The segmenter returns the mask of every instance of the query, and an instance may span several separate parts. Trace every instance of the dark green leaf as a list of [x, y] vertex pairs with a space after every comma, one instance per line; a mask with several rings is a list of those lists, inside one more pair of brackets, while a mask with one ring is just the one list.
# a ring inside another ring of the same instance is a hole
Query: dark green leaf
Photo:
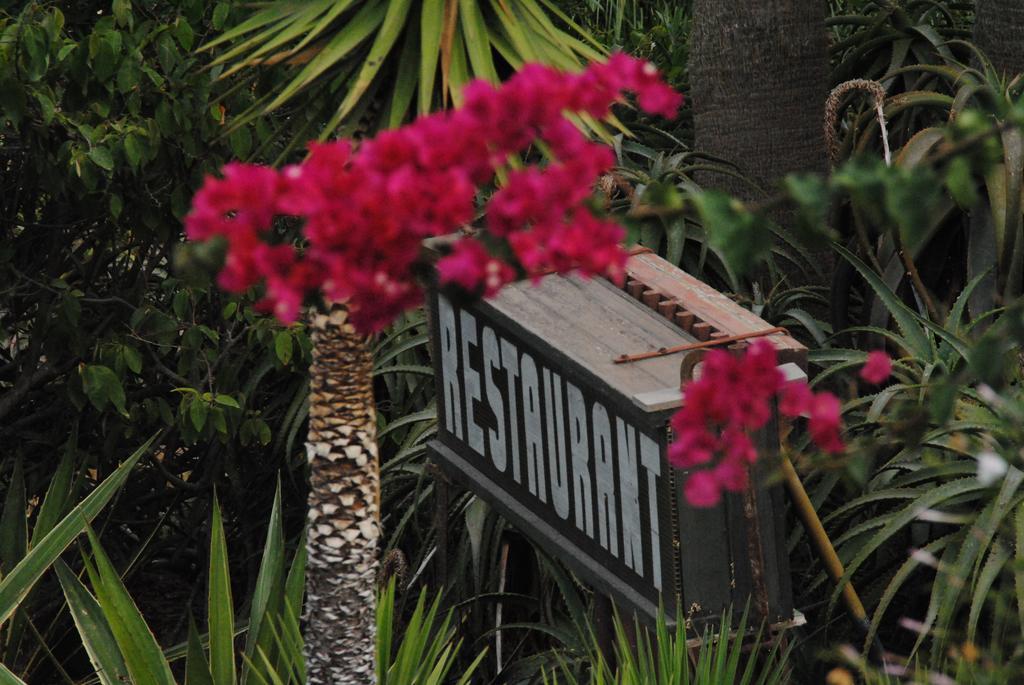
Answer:
[[123, 60], [117, 72], [116, 79], [116, 84], [119, 91], [123, 94], [127, 94], [131, 92], [138, 86], [141, 72], [138, 64], [131, 58]]
[[157, 56], [164, 74], [171, 74], [178, 62], [178, 50], [169, 34], [163, 34], [157, 41]]
[[108, 171], [112, 171], [114, 167], [114, 161], [109, 149], [103, 146], [95, 146], [89, 150], [88, 155], [89, 159], [93, 161], [99, 167]]
[[230, 10], [229, 4], [220, 1], [215, 7], [212, 17], [212, 24], [215, 29], [219, 30], [223, 29]]
[[186, 52], [191, 51], [194, 41], [194, 33], [190, 24], [185, 18], [179, 17], [176, 21], [174, 27], [174, 34], [182, 49]]
[[243, 159], [247, 158], [252, 148], [252, 136], [249, 127], [240, 127], [231, 132], [229, 139], [232, 151], [237, 159]]
[[283, 330], [276, 333], [274, 339], [274, 347], [276, 356], [282, 365], [288, 365], [292, 357], [293, 349], [293, 342], [291, 334], [287, 330]]
[[119, 26], [124, 27], [130, 27], [132, 19], [132, 10], [130, 0], [113, 0], [112, 12]]
[[809, 245], [823, 245], [835, 238], [828, 226], [828, 214], [831, 201], [831, 195], [827, 184], [821, 176], [814, 174], [790, 174], [784, 178], [784, 188], [797, 207], [797, 220], [796, 225], [799, 230], [799, 236]]
[[772, 241], [772, 233], [765, 221], [751, 212], [739, 201], [722, 192], [706, 190], [694, 194], [692, 200], [698, 209], [711, 246], [717, 250], [737, 274], [745, 274], [770, 252]]
[[122, 353], [127, 367], [133, 372], [137, 374], [141, 372], [142, 368], [142, 358], [140, 353], [134, 347], [126, 346], [122, 346]]
[[190, 404], [189, 409], [190, 420], [196, 431], [201, 431], [205, 425], [209, 411], [209, 405], [204, 401], [197, 397], [195, 397]]
[[125, 394], [119, 378], [110, 368], [102, 365], [91, 364], [85, 366], [81, 373], [83, 389], [90, 401], [96, 409], [102, 411], [108, 404], [112, 404], [121, 414], [127, 415], [125, 408]]
[[958, 156], [951, 159], [946, 171], [945, 185], [956, 202], [963, 209], [970, 209], [977, 203], [979, 198], [975, 180], [973, 176], [969, 159], [963, 156]]

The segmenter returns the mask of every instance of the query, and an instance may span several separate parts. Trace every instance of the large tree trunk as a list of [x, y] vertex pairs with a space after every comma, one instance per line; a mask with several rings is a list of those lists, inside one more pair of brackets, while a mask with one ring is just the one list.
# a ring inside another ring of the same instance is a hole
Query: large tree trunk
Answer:
[[[822, 118], [828, 87], [827, 41], [824, 2], [804, 0], [694, 0], [690, 64], [691, 94], [694, 108], [696, 148], [729, 160], [758, 185], [769, 193], [786, 173], [802, 171], [826, 171]], [[720, 188], [747, 199], [758, 195], [746, 185], [719, 174], [702, 180], [707, 185]]]
[[989, 58], [998, 72], [1006, 76], [1011, 77], [1024, 72], [1024, 2], [1020, 0], [977, 0], [974, 33], [974, 42]]
[[307, 541], [308, 561], [306, 584], [305, 639], [308, 680], [311, 685], [361, 685], [375, 682], [375, 620], [380, 519], [380, 473], [376, 440], [376, 424], [372, 382], [372, 355], [366, 339], [354, 330], [343, 307], [333, 306], [328, 313], [314, 313], [311, 323], [313, 348], [307, 452], [310, 464], [309, 525]]

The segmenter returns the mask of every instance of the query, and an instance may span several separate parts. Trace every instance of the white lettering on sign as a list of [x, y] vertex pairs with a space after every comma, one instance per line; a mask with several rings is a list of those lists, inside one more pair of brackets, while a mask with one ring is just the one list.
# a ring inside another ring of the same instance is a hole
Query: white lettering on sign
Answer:
[[454, 306], [445, 296], [438, 295], [439, 346], [444, 430], [478, 456], [481, 468], [505, 475], [495, 483], [509, 482], [517, 497], [532, 499], [531, 508], [541, 514], [550, 510], [550, 521], [569, 525], [642, 578], [661, 591], [662, 585], [661, 548], [658, 499], [661, 457], [659, 441], [566, 378], [545, 364], [543, 357], [504, 336], [472, 314]]
[[[479, 373], [468, 364], [463, 364], [463, 370], [465, 393], [467, 436], [468, 443], [479, 455], [484, 456], [484, 438], [482, 429], [475, 421], [474, 402], [479, 402], [481, 397]], [[461, 317], [462, 359], [470, 359], [469, 349], [470, 345], [476, 346], [477, 340], [476, 320], [467, 310], [461, 310]]]
[[[661, 475], [660, 464], [660, 453], [658, 444], [645, 434], [641, 433], [640, 441], [641, 445], [641, 463], [647, 473], [648, 481], [648, 493], [656, 493], [657, 477]], [[649, 496], [649, 503], [651, 552], [654, 558], [660, 558], [660, 538], [658, 512], [658, 504], [655, 497]], [[656, 563], [653, 567], [653, 575], [652, 581], [656, 588], [662, 588], [661, 566]]]
[[594, 533], [591, 483], [589, 461], [589, 446], [585, 399], [577, 387], [570, 383], [567, 387], [570, 422], [570, 437], [572, 468], [575, 477], [573, 483], [576, 526], [590, 536]]
[[599, 538], [602, 546], [614, 555], [618, 556], [618, 529], [616, 517], [615, 487], [611, 438], [611, 427], [607, 410], [600, 404], [595, 402], [592, 409], [596, 481], [597, 491], [597, 506], [599, 529]]
[[622, 529], [623, 535], [623, 561], [632, 569], [643, 576], [642, 534], [640, 518], [639, 488], [636, 446], [636, 429], [628, 425], [620, 418], [616, 418], [616, 431], [617, 435]]
[[543, 373], [544, 378], [548, 456], [550, 483], [553, 504], [557, 514], [563, 519], [567, 519], [569, 514], [569, 488], [565, 433], [564, 412], [562, 398], [561, 378], [546, 368]]
[[446, 298], [440, 297], [438, 310], [445, 412], [445, 426], [448, 431], [461, 439], [463, 435], [460, 410], [461, 398], [457, 377], [458, 361], [459, 356], [457, 346], [458, 335], [453, 308]]
[[[485, 327], [482, 338], [482, 348], [484, 364], [485, 389], [488, 403], [496, 416], [504, 416], [504, 400], [492, 374], [501, 369], [499, 348], [497, 336], [491, 328]], [[491, 459], [496, 469], [503, 473], [507, 467], [506, 436], [505, 421], [496, 421], [496, 427], [489, 430], [489, 442]]]
[[[518, 424], [518, 416], [516, 396], [514, 390], [519, 374], [519, 366], [517, 348], [507, 340], [501, 339], [501, 346], [502, 367], [506, 370], [506, 389], [513, 389], [512, 393], [506, 391], [506, 396], [509, 402], [509, 423], [511, 427], [510, 438], [513, 469], [513, 478], [520, 483], [521, 475], [521, 469], [519, 455], [519, 440], [517, 428]], [[438, 300], [444, 300], [443, 296]]]

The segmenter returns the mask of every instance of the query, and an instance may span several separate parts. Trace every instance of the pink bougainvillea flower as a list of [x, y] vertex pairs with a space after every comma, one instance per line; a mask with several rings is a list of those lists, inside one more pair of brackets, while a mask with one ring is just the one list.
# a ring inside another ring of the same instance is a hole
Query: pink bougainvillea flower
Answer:
[[[642, 110], [673, 117], [682, 101], [649, 63], [622, 53], [575, 74], [538, 65], [527, 65], [502, 85], [476, 81], [465, 86], [463, 107], [422, 117], [407, 126], [383, 132], [356, 145], [344, 140], [311, 144], [305, 161], [279, 170], [235, 162], [224, 167], [222, 178], [208, 178], [195, 197], [185, 224], [188, 236], [196, 241], [221, 236], [227, 239], [227, 258], [218, 282], [225, 288], [237, 292], [258, 284], [265, 285], [266, 299], [260, 306], [287, 322], [296, 318], [306, 297], [319, 291], [329, 299], [347, 302], [353, 324], [364, 333], [381, 329], [403, 311], [420, 303], [422, 294], [414, 272], [423, 239], [457, 232], [478, 214], [477, 191], [493, 183], [500, 170], [507, 181], [484, 206], [486, 241], [473, 236], [462, 237], [438, 264], [439, 281], [489, 296], [516, 277], [575, 271], [622, 281], [626, 254], [621, 245], [625, 232], [620, 225], [594, 215], [589, 204], [595, 180], [615, 163], [611, 149], [589, 140], [565, 118], [566, 111], [605, 116], [625, 91], [634, 93]], [[271, 235], [277, 217], [293, 217], [303, 233], [301, 251]], [[552, 153], [547, 164], [514, 169], [509, 163], [537, 141]], [[761, 420], [756, 411], [749, 420]]]
[[727, 458], [722, 460], [712, 469], [711, 473], [724, 490], [736, 492], [741, 491], [747, 486], [749, 470], [747, 464], [733, 459]]
[[714, 507], [721, 501], [722, 483], [713, 471], [702, 470], [693, 473], [688, 476], [684, 485], [684, 494], [689, 504], [695, 507]]
[[700, 377], [683, 386], [684, 404], [669, 422], [675, 437], [668, 450], [668, 459], [673, 466], [687, 471], [684, 494], [691, 505], [699, 507], [714, 506], [719, 502], [723, 491], [740, 491], [747, 487], [750, 467], [759, 457], [750, 432], [763, 429], [771, 417], [773, 401], [778, 401], [780, 413], [791, 417], [808, 416], [811, 439], [824, 451], [834, 453], [844, 449], [841, 437], [841, 404], [835, 396], [826, 392], [813, 393], [805, 381], [786, 382], [778, 368], [775, 348], [768, 341], [760, 340], [751, 345], [743, 355], [735, 355], [723, 350], [709, 351], [704, 360]]
[[869, 383], [877, 385], [886, 381], [892, 375], [892, 360], [886, 352], [881, 350], [876, 350], [869, 353], [865, 364], [861, 369], [859, 374], [861, 378]]
[[814, 394], [814, 399], [810, 411], [809, 430], [812, 440], [823, 450], [830, 453], [838, 453], [843, 451], [844, 445], [840, 439], [841, 423], [841, 403], [836, 396], [826, 392]]
[[454, 283], [470, 291], [482, 286], [484, 296], [493, 296], [504, 285], [515, 279], [515, 272], [508, 264], [491, 256], [479, 242], [467, 240], [457, 242], [452, 253], [440, 259], [436, 265], [440, 279], [445, 282]]
[[782, 414], [792, 417], [797, 417], [809, 414], [814, 401], [814, 393], [804, 381], [793, 381], [785, 384], [782, 390], [779, 402], [779, 409]]
[[688, 427], [678, 431], [675, 439], [669, 447], [668, 454], [669, 461], [675, 466], [682, 469], [687, 469], [712, 462], [717, 446], [717, 440], [702, 427]]

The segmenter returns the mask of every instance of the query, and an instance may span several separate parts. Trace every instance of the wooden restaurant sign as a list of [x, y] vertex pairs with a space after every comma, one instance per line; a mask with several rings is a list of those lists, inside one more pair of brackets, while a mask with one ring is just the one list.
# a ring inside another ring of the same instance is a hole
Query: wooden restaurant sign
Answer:
[[[749, 496], [729, 496], [717, 509], [691, 509], [680, 494], [681, 479], [665, 459], [669, 440], [668, 419], [683, 400], [679, 391], [682, 355], [663, 355], [629, 364], [614, 363], [619, 356], [768, 328], [765, 322], [653, 254], [631, 257], [625, 292], [604, 280], [549, 276], [536, 285], [521, 283], [506, 288], [496, 299], [468, 304], [454, 301], [436, 290], [429, 295], [438, 402], [439, 435], [430, 445], [433, 458], [522, 530], [627, 610], [654, 618], [661, 602], [673, 619], [713, 618], [729, 605], [743, 607], [751, 598], [770, 621], [793, 618], [782, 527], [781, 493], [755, 474]], [[783, 361], [802, 362], [804, 351], [792, 338], [771, 336]]]

